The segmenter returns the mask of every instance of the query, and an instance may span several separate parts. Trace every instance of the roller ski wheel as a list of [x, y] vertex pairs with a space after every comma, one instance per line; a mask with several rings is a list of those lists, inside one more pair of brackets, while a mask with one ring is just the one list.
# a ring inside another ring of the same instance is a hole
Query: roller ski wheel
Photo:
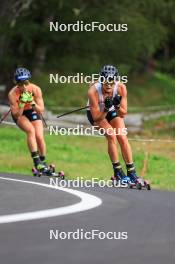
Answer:
[[142, 184], [139, 182], [136, 183], [136, 188], [137, 190], [141, 190], [142, 188]]
[[61, 171], [57, 173], [55, 167], [55, 165], [54, 164], [50, 164], [49, 166], [49, 170], [50, 174], [49, 176], [53, 177], [51, 176], [56, 177], [60, 177], [61, 179], [65, 179], [65, 175], [63, 171]]
[[60, 171], [58, 174], [58, 175], [61, 179], [65, 179], [65, 175], [63, 171]]
[[55, 173], [55, 165], [54, 164], [50, 164], [49, 166], [49, 170], [53, 173]]
[[148, 190], [150, 189], [150, 185], [149, 185], [148, 181], [144, 180], [142, 177], [138, 177], [134, 171], [132, 174], [131, 172], [128, 176], [130, 177], [130, 181], [128, 185], [129, 187], [131, 186], [137, 189], [138, 190], [144, 189], [148, 189]]
[[151, 187], [149, 181], [142, 179], [144, 178], [139, 178], [138, 181], [141, 185], [141, 187], [142, 189], [151, 190]]
[[42, 173], [37, 170], [36, 168], [32, 168], [32, 173], [34, 177], [41, 177]]
[[147, 183], [146, 188], [148, 191], [152, 189], [151, 188], [150, 184], [148, 184]]
[[146, 180], [144, 182], [144, 186], [147, 190], [151, 190], [151, 186], [149, 182]]
[[[143, 189], [150, 190], [151, 190], [151, 187], [149, 182], [148, 181], [141, 178], [139, 178], [137, 183], [136, 184], [136, 188], [139, 190]], [[140, 187], [141, 185], [141, 189]]]

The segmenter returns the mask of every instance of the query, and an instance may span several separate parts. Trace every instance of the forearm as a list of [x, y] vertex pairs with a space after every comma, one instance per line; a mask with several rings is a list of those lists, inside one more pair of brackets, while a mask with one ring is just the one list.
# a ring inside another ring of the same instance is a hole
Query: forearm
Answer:
[[39, 104], [36, 103], [32, 105], [32, 107], [35, 111], [39, 113], [43, 113], [44, 111], [44, 107], [39, 105]]
[[12, 114], [15, 119], [18, 119], [19, 117], [23, 115], [23, 114], [25, 103], [19, 101], [18, 103], [15, 97], [12, 93], [9, 93], [8, 98], [9, 98], [10, 108]]
[[125, 116], [127, 113], [127, 99], [123, 97], [121, 101], [119, 109], [118, 108], [119, 115]]
[[118, 93], [121, 98], [120, 105], [119, 103], [119, 108], [118, 110], [119, 116], [124, 117], [127, 113], [127, 90], [125, 85], [121, 83], [120, 82], [118, 89]]
[[118, 109], [119, 115], [123, 116], [127, 115], [127, 108], [119, 106], [121, 107]]
[[12, 115], [17, 119], [21, 116], [22, 116], [24, 110], [23, 106], [22, 108], [17, 108], [15, 109], [11, 108]]

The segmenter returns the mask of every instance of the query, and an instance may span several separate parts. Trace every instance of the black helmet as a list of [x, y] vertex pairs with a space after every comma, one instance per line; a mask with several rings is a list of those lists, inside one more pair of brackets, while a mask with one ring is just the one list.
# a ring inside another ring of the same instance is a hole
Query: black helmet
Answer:
[[27, 80], [31, 78], [31, 74], [30, 71], [25, 68], [24, 68], [20, 67], [22, 68], [17, 68], [14, 74], [14, 77], [16, 81], [22, 81]]
[[109, 79], [107, 80], [113, 79], [117, 79], [119, 75], [119, 73], [115, 66], [111, 65], [104, 65], [101, 70], [99, 74], [101, 78], [102, 77], [105, 79]]

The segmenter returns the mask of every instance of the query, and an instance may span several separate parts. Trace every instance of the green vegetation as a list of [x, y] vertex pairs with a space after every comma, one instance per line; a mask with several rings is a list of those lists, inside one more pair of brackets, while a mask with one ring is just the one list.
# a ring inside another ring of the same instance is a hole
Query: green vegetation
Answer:
[[175, 79], [169, 75], [158, 72], [153, 73], [155, 74], [149, 75], [144, 75], [138, 76], [135, 78], [131, 79], [131, 83], [129, 82], [128, 86], [129, 86], [128, 90], [129, 94], [128, 96], [129, 100], [129, 104], [132, 106], [139, 106], [143, 107], [148, 106], [165, 105], [163, 106], [175, 105]]
[[[95, 72], [104, 64], [108, 63], [117, 65], [121, 75], [135, 74], [139, 75], [146, 72], [157, 69], [163, 72], [174, 73], [174, 48], [175, 44], [174, 31], [175, 19], [174, 21], [175, 2], [172, 0], [135, 0], [131, 1], [127, 0], [109, 1], [90, 0], [86, 2], [82, 0], [76, 1], [66, 1], [58, 0], [42, 1], [24, 0], [16, 4], [16, 0], [7, 1], [1, 0], [0, 19], [0, 31], [1, 35], [0, 46], [0, 64], [1, 68], [0, 77], [0, 83], [6, 84], [8, 90], [11, 87], [10, 82], [14, 69], [18, 66], [22, 65], [30, 69], [35, 77], [40, 73], [58, 71], [62, 73], [71, 73], [82, 72], [85, 74], [90, 74]], [[68, 30], [70, 31], [50, 31], [49, 22], [68, 25], [75, 23], [82, 20], [83, 25], [90, 24], [95, 21], [105, 25], [112, 24], [116, 24], [116, 31], [99, 30], [96, 28], [91, 31], [82, 30], [78, 31]], [[123, 27], [124, 24], [125, 31], [120, 31]]]
[[[112, 174], [111, 164], [108, 158], [106, 142], [104, 138], [88, 137], [84, 138], [83, 136], [50, 136], [46, 133], [46, 142], [47, 144], [49, 161], [55, 163], [58, 169], [64, 170], [68, 179], [74, 179], [78, 177], [85, 179], [97, 178], [102, 179], [109, 179]], [[148, 146], [143, 143], [135, 142], [131, 142], [134, 154], [136, 165], [139, 173], [141, 173], [143, 166], [143, 162], [145, 158], [145, 152], [149, 150], [148, 162], [148, 166], [144, 177], [150, 180], [154, 188], [159, 188], [164, 189], [175, 190], [175, 176], [174, 178], [175, 165], [173, 162], [175, 145], [161, 144], [157, 145], [152, 143]], [[25, 141], [25, 134], [18, 129], [14, 128], [1, 127], [0, 132], [1, 143], [3, 147], [0, 150], [0, 172], [10, 172], [31, 175], [32, 162], [29, 154], [28, 153]]]
[[[140, 76], [128, 78], [128, 84], [126, 84], [128, 89], [128, 95], [129, 111], [131, 112], [135, 111], [138, 112], [142, 111], [146, 111], [145, 106], [156, 106], [163, 105], [166, 107], [170, 106], [175, 105], [175, 80], [169, 75], [157, 72], [151, 75], [145, 74]], [[87, 96], [88, 84], [61, 84], [49, 83], [49, 74], [42, 74], [33, 80], [42, 88], [45, 101], [47, 107], [51, 109], [55, 109], [59, 107], [80, 107], [86, 105], [87, 100]]]
[[50, 109], [54, 109], [58, 107], [80, 107], [86, 105], [87, 101], [87, 95], [88, 85], [86, 84], [73, 84], [75, 83], [67, 84], [53, 84], [55, 83], [50, 84], [49, 81], [49, 74], [43, 74], [36, 78], [34, 79], [35, 83], [36, 83], [42, 88], [44, 100], [45, 100], [46, 107]]
[[152, 120], [146, 121], [144, 123], [144, 130], [147, 135], [147, 136], [156, 137], [164, 136], [164, 138], [175, 138], [175, 114], [171, 114], [173, 115], [162, 116], [158, 118], [156, 118]]

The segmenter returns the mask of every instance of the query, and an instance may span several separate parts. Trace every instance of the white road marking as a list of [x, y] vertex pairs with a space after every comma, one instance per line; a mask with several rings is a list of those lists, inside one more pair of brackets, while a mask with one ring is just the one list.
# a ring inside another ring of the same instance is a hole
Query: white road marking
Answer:
[[66, 188], [62, 187], [55, 186], [38, 182], [37, 182], [22, 180], [11, 178], [0, 177], [1, 180], [13, 181], [15, 182], [26, 183], [41, 186], [48, 188], [59, 190], [66, 192], [79, 197], [81, 201], [73, 205], [56, 208], [44, 210], [35, 211], [31, 212], [6, 215], [4, 215], [0, 216], [0, 224], [4, 223], [8, 223], [24, 221], [39, 219], [53, 217], [57, 216], [70, 214], [74, 213], [88, 210], [99, 206], [102, 204], [102, 200], [96, 196], [85, 193], [84, 192]]

